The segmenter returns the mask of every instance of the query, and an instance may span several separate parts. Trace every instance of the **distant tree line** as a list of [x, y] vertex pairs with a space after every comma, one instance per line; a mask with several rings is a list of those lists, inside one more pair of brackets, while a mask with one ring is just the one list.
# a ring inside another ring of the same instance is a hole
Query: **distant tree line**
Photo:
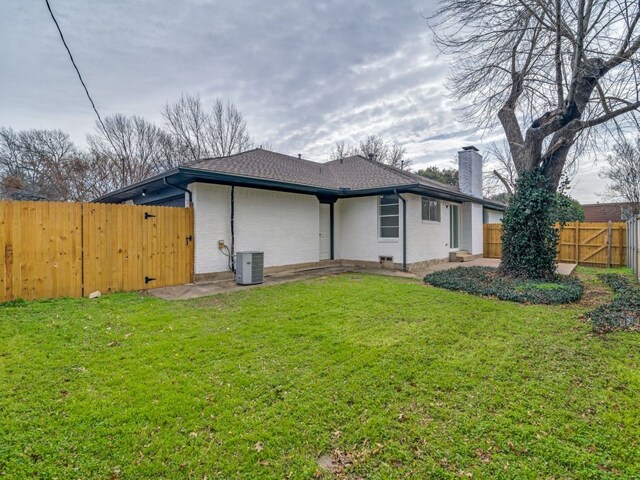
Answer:
[[613, 151], [606, 159], [605, 164], [600, 173], [601, 177], [609, 182], [607, 196], [613, 199], [622, 200], [630, 204], [630, 210], [629, 215], [640, 215], [640, 135], [632, 142], [623, 138], [614, 146]]
[[391, 143], [379, 135], [370, 135], [355, 144], [350, 145], [341, 140], [336, 142], [330, 156], [331, 161], [357, 155], [361, 155], [367, 158], [371, 157], [373, 160], [404, 170], [410, 167], [411, 161], [406, 158], [406, 151], [404, 147], [397, 142]]
[[56, 129], [16, 131], [7, 127], [0, 127], [0, 198], [26, 200], [86, 201], [179, 165], [203, 158], [225, 156], [249, 149], [253, 144], [242, 114], [231, 102], [216, 98], [211, 108], [206, 108], [198, 96], [183, 95], [177, 102], [166, 104], [162, 110], [163, 124], [159, 126], [137, 115], [129, 116], [117, 114], [104, 118], [104, 126], [97, 121], [95, 132], [87, 136], [88, 148], [81, 148], [74, 144], [68, 134]]

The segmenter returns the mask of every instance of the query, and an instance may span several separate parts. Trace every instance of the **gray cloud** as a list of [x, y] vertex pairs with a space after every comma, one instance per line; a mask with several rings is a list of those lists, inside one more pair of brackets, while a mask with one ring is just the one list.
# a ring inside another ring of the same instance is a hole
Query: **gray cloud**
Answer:
[[[457, 104], [447, 97], [444, 86], [448, 67], [445, 59], [437, 57], [421, 14], [428, 14], [434, 3], [429, 0], [317, 1], [281, 0], [273, 3], [254, 0], [219, 1], [207, 0], [112, 0], [108, 2], [77, 2], [70, 0], [51, 0], [53, 8], [98, 107], [104, 116], [116, 113], [139, 114], [159, 123], [162, 105], [179, 97], [182, 92], [199, 93], [205, 102], [219, 96], [230, 98], [244, 114], [257, 142], [268, 142], [279, 150], [324, 162], [336, 140], [355, 141], [373, 132], [403, 144], [416, 166], [449, 164], [460, 146], [471, 143], [481, 146], [496, 138], [458, 122]], [[17, 128], [59, 128], [70, 133], [75, 142], [84, 144], [85, 135], [93, 130], [95, 119], [43, 3], [32, 0], [6, 3], [0, 22], [0, 124]], [[587, 200], [592, 186], [591, 175], [581, 179], [575, 191]]]

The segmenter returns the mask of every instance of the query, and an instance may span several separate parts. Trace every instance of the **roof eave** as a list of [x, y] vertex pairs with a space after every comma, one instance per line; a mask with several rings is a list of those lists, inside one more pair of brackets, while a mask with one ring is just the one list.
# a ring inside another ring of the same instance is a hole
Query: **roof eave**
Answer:
[[200, 181], [228, 185], [273, 190], [312, 195], [333, 196], [337, 198], [350, 198], [383, 194], [402, 193], [413, 193], [424, 196], [428, 195], [444, 200], [459, 202], [474, 202], [498, 210], [504, 210], [505, 206], [494, 202], [452, 191], [418, 183], [410, 184], [392, 185], [353, 190], [348, 188], [332, 188], [303, 184], [298, 184], [256, 177], [243, 176], [188, 167], [179, 167], [120, 189], [98, 198], [92, 201], [99, 203], [108, 203], [121, 202], [139, 196], [146, 188], [155, 184], [161, 189], [165, 179], [178, 179], [175, 183], [183, 185]]

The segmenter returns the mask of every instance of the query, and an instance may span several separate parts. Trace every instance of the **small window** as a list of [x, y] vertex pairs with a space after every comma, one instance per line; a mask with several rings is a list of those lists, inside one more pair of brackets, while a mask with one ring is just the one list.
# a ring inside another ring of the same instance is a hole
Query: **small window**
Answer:
[[381, 196], [379, 199], [378, 213], [379, 221], [379, 238], [399, 238], [399, 200], [397, 196]]
[[422, 197], [422, 220], [424, 221], [441, 222], [441, 209], [439, 200], [427, 197]]

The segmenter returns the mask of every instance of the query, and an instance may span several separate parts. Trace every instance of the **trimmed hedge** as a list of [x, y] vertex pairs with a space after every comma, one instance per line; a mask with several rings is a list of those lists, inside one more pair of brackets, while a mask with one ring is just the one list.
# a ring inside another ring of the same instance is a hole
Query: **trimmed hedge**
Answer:
[[575, 277], [564, 277], [556, 275], [548, 281], [529, 280], [506, 276], [499, 273], [496, 268], [474, 266], [472, 267], [458, 267], [453, 269], [438, 271], [425, 276], [424, 281], [431, 285], [451, 290], [462, 291], [475, 295], [496, 297], [502, 300], [512, 301], [522, 303], [547, 304], [559, 304], [570, 303], [578, 300], [582, 297], [584, 289], [582, 283]]
[[591, 321], [595, 332], [602, 333], [617, 330], [640, 330], [640, 286], [637, 281], [627, 276], [620, 274], [601, 274], [597, 277], [614, 292], [614, 300], [607, 304], [603, 305], [588, 313], [587, 316]]

